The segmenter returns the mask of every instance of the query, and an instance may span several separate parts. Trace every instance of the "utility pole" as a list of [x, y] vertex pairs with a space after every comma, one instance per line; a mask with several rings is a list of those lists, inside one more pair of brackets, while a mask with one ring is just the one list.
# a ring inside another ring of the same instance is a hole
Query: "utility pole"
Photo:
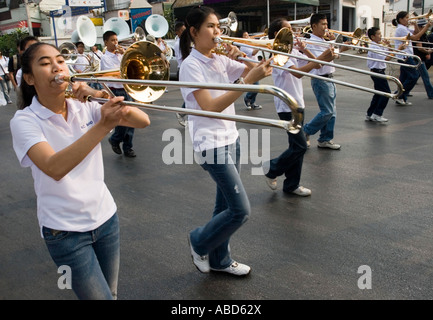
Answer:
[[29, 31], [29, 35], [32, 36], [33, 36], [33, 32], [31, 19], [28, 0], [24, 0], [25, 8], [26, 9], [27, 21]]

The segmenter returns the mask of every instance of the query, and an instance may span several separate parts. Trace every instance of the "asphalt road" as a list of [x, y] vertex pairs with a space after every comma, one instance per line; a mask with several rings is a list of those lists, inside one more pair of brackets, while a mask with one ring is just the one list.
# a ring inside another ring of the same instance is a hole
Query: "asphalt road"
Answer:
[[[401, 107], [390, 101], [383, 115], [390, 120], [384, 124], [363, 121], [372, 94], [338, 85], [337, 102], [338, 111], [334, 141], [342, 145], [341, 151], [318, 149], [315, 135], [305, 156], [301, 183], [312, 190], [312, 197], [304, 198], [282, 194], [281, 186], [276, 192], [269, 189], [262, 176], [255, 174], [261, 160], [254, 152], [265, 149], [264, 154], [273, 157], [287, 148], [287, 134], [281, 129], [238, 123], [238, 128], [247, 133], [244, 143], [248, 151], [241, 175], [251, 203], [252, 213], [248, 222], [231, 238], [232, 257], [251, 266], [253, 272], [246, 278], [237, 278], [224, 274], [200, 274], [192, 264], [187, 241], [187, 232], [209, 220], [214, 202], [215, 184], [198, 164], [190, 161], [189, 152], [176, 159], [179, 163], [169, 164], [174, 148], [184, 149], [185, 131], [178, 123], [174, 113], [148, 110], [152, 122], [150, 127], [136, 131], [133, 143], [138, 158], [130, 159], [113, 153], [106, 139], [102, 142], [103, 146], [106, 181], [118, 205], [121, 231], [121, 266], [118, 292], [120, 300], [344, 300], [414, 300], [433, 299], [433, 228], [432, 223], [433, 173], [433, 101], [428, 99], [421, 81], [413, 89], [412, 106]], [[1, 151], [0, 191], [0, 300], [76, 300], [72, 290], [59, 289], [57, 283], [60, 276], [40, 236], [36, 215], [36, 202], [30, 170], [20, 167], [12, 147], [9, 123], [16, 109], [15, 104], [0, 107], [0, 143]], [[263, 105], [263, 110], [246, 111], [240, 98], [236, 103], [237, 114], [277, 119], [272, 96], [260, 93], [256, 101]], [[372, 80], [367, 76], [337, 69], [335, 78], [372, 88]], [[304, 78], [307, 122], [317, 113], [318, 109], [308, 78]], [[180, 107], [183, 102], [178, 88], [169, 88], [167, 93], [154, 104]], [[365, 69], [365, 60], [342, 58], [340, 63]], [[270, 77], [260, 83], [272, 83]]]

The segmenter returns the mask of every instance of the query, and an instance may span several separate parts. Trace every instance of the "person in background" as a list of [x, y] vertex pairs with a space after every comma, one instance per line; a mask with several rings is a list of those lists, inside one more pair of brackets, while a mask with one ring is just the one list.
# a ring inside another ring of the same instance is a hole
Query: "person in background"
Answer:
[[[255, 103], [258, 92], [247, 92], [244, 98], [244, 103], [246, 107], [247, 110], [257, 110], [262, 109], [262, 106]], [[259, 51], [259, 48], [252, 48], [244, 46], [240, 46], [240, 50], [245, 53], [247, 58], [258, 61], [258, 59], [257, 55]], [[250, 39], [249, 33], [246, 31], [241, 31], [242, 32], [241, 34], [242, 38], [246, 39]], [[259, 85], [259, 82], [256, 82], [255, 85]]]
[[[427, 95], [429, 99], [433, 99], [433, 86], [430, 80], [430, 78], [426, 64], [426, 61], [430, 60], [430, 58], [433, 52], [433, 49], [429, 47], [429, 45], [422, 42], [428, 42], [428, 38], [425, 32], [419, 39], [420, 42], [415, 43], [414, 50], [414, 54], [421, 58], [422, 64], [418, 67], [418, 71], [423, 82]], [[419, 19], [417, 23], [418, 27], [423, 27], [427, 23], [425, 19]]]
[[[103, 35], [104, 45], [106, 46], [106, 50], [101, 59], [100, 66], [100, 70], [120, 69], [120, 63], [125, 50], [120, 46], [118, 44], [117, 34], [115, 32], [108, 30]], [[123, 154], [127, 157], [136, 157], [136, 153], [133, 149], [133, 144], [134, 128], [126, 126], [120, 125], [114, 129], [114, 132], [108, 140], [114, 153], [121, 155], [123, 150]], [[109, 88], [115, 96], [123, 96], [125, 100], [131, 100], [131, 99], [125, 90], [122, 84], [115, 83], [111, 83]], [[120, 143], [123, 144], [121, 150]]]
[[[309, 137], [319, 131], [320, 133], [317, 144], [318, 148], [328, 148], [332, 150], [339, 150], [342, 146], [333, 142], [335, 125], [337, 112], [336, 105], [336, 87], [334, 82], [316, 78], [311, 78], [311, 85], [319, 106], [319, 112], [314, 118], [304, 125], [303, 129], [306, 135], [307, 143], [309, 147]], [[325, 38], [328, 33], [328, 22], [325, 14], [317, 13], [311, 16], [310, 21], [312, 32], [310, 39], [318, 44], [308, 44], [307, 47], [314, 57], [318, 56], [326, 50], [327, 46], [323, 46], [320, 42], [326, 42]], [[328, 65], [324, 65], [318, 69], [314, 69], [309, 73], [327, 78], [332, 78], [335, 71], [335, 67]], [[339, 51], [348, 50], [348, 47], [342, 46]]]
[[21, 61], [23, 79], [21, 85], [22, 103], [10, 122], [14, 150], [21, 166], [31, 169], [37, 200], [37, 214], [40, 231], [50, 255], [57, 267], [68, 266], [71, 273], [70, 284], [78, 299], [112, 300], [117, 298], [118, 277], [120, 264], [119, 223], [116, 204], [104, 181], [104, 172], [101, 141], [118, 124], [142, 129], [150, 124], [149, 116], [138, 108], [129, 107], [121, 103], [124, 97], [114, 97], [102, 105], [96, 102], [87, 102], [84, 97], [89, 95], [108, 98], [108, 92], [97, 91], [82, 83], [73, 83], [73, 91], [78, 99], [66, 98], [66, 90], [69, 84], [61, 79], [69, 74], [69, 69], [57, 47], [47, 43], [39, 42], [32, 45], [22, 54]]
[[[373, 72], [381, 74], [385, 74], [386, 68], [386, 63], [378, 60], [388, 61], [392, 59], [393, 54], [391, 53], [386, 55], [382, 53], [373, 51], [373, 49], [384, 51], [384, 46], [380, 43], [384, 41], [386, 45], [390, 43], [382, 39], [381, 29], [373, 27], [367, 30], [367, 34], [371, 41], [370, 47], [372, 50], [368, 50], [367, 56], [372, 59], [367, 60], [367, 67]], [[374, 94], [367, 111], [365, 120], [367, 121], [386, 122], [389, 120], [382, 116], [390, 98], [378, 94]], [[380, 91], [390, 93], [391, 91], [387, 80], [382, 78], [371, 76], [374, 84], [374, 89]], [[404, 42], [397, 50], [402, 50], [407, 46]]]
[[[414, 54], [412, 40], [415, 41], [419, 40], [424, 33], [428, 30], [433, 23], [433, 21], [429, 21], [422, 29], [419, 28], [416, 22], [411, 22], [414, 26], [414, 30], [409, 29], [409, 13], [406, 11], [400, 11], [392, 21], [392, 24], [396, 27], [395, 36], [399, 38], [408, 37], [409, 43], [403, 51], [412, 55]], [[418, 71], [412, 67], [401, 66], [399, 79], [403, 86], [404, 92], [395, 100], [396, 104], [404, 106], [412, 105], [412, 103], [407, 101], [407, 99], [415, 85], [420, 75]], [[397, 61], [403, 64], [416, 65], [417, 63], [413, 57], [400, 54], [396, 56], [400, 59]], [[397, 48], [405, 41], [395, 40], [395, 48]]]
[[[181, 35], [185, 29], [185, 25], [183, 21], [177, 21], [175, 25], [175, 35], [176, 33], [174, 48], [174, 54], [177, 61], [178, 67], [178, 80], [179, 78], [179, 72], [181, 65], [183, 58], [182, 60], [182, 55], [180, 49], [180, 43], [179, 45]], [[185, 127], [187, 123], [187, 116], [186, 114], [176, 113], [176, 116], [178, 120], [179, 124]], [[181, 107], [185, 109], [185, 103], [184, 101]]]
[[8, 84], [9, 80], [8, 61], [9, 59], [2, 54], [1, 49], [0, 51], [0, 85], [5, 99], [8, 104], [12, 104], [12, 102], [10, 98], [9, 88]]
[[86, 69], [86, 65], [88, 67], [90, 66], [89, 61], [84, 54], [84, 52], [85, 46], [83, 42], [79, 41], [80, 42], [75, 43], [77, 50], [78, 53], [77, 58], [74, 65], [73, 64], [73, 68], [77, 73], [81, 73]]
[[[278, 156], [263, 164], [263, 169], [267, 185], [274, 191], [278, 188], [277, 177], [284, 175], [283, 192], [300, 196], [310, 196], [313, 191], [300, 185], [304, 155], [307, 149], [306, 137], [302, 129], [296, 134], [287, 131], [289, 145], [287, 149]], [[308, 62], [302, 58], [307, 58], [312, 55], [302, 42], [298, 40], [295, 44], [291, 52], [292, 55], [284, 65], [285, 70], [278, 68], [273, 68], [272, 77], [275, 85], [290, 94], [297, 101], [298, 108], [305, 109], [302, 79], [303, 75], [295, 71], [300, 71], [307, 73], [316, 68], [320, 68], [319, 62]], [[288, 121], [292, 121], [292, 111], [289, 106], [277, 97], [274, 97], [275, 106], [278, 116], [281, 120]], [[290, 22], [283, 18], [280, 18], [275, 20], [270, 24], [268, 34], [269, 39], [274, 39], [282, 28], [287, 28], [291, 30]], [[329, 62], [334, 59], [334, 52], [330, 49], [326, 49], [317, 59]], [[296, 72], [290, 72], [291, 69]]]

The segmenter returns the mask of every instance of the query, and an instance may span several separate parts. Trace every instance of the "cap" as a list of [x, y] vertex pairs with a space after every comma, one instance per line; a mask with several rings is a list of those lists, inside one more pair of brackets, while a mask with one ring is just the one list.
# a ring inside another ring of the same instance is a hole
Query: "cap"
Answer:
[[427, 20], [423, 18], [421, 20], [420, 18], [417, 22], [417, 25], [422, 26], [426, 25], [427, 24]]

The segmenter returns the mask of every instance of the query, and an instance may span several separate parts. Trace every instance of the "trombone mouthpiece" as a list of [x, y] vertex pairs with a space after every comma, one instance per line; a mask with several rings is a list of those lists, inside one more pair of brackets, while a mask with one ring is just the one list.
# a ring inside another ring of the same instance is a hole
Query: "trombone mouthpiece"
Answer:
[[214, 40], [215, 43], [220, 43], [224, 41], [219, 37], [215, 37]]
[[66, 81], [69, 81], [70, 79], [70, 77], [63, 74], [59, 74], [55, 76], [55, 81], [57, 84], [61, 84]]

